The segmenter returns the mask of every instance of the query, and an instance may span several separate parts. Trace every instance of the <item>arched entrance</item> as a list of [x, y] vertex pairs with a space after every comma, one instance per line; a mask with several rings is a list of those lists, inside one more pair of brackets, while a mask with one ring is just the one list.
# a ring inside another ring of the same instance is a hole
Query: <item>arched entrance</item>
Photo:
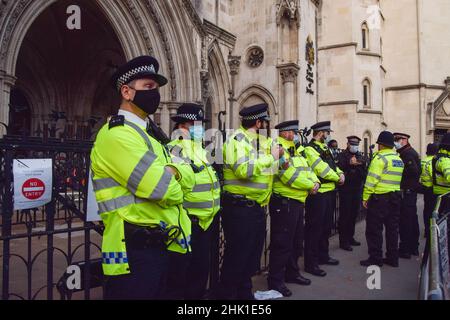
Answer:
[[[19, 87], [27, 97], [32, 111], [31, 132], [55, 131], [56, 136], [66, 135], [75, 137], [86, 136], [97, 128], [91, 124], [103, 122], [105, 117], [117, 108], [117, 96], [109, 82], [114, 66], [139, 55], [150, 54], [159, 59], [162, 73], [169, 79], [169, 84], [161, 90], [162, 102], [158, 117], [164, 130], [168, 131], [170, 111], [183, 102], [201, 100], [201, 89], [199, 73], [200, 50], [194, 40], [202, 36], [198, 22], [187, 9], [191, 3], [183, 1], [144, 1], [56, 0], [39, 1], [31, 0], [8, 1], [0, 18], [0, 122], [8, 123], [9, 117], [9, 104], [11, 89]], [[79, 6], [81, 15], [81, 30], [71, 30], [67, 29], [67, 21], [72, 14], [66, 8], [74, 5]], [[6, 131], [0, 125], [0, 136]]]
[[[98, 121], [115, 112], [119, 102], [118, 97], [110, 81], [115, 66], [124, 63], [126, 59], [120, 43], [113, 29], [105, 16], [97, 5], [95, 1], [83, 0], [76, 2], [80, 9], [80, 30], [70, 30], [65, 23], [69, 16], [65, 11], [74, 1], [62, 0], [54, 3], [42, 12], [33, 23], [27, 32], [20, 48], [16, 68], [16, 85], [26, 92], [30, 98], [33, 112], [32, 135], [40, 134], [54, 136], [65, 136], [69, 138], [89, 138], [96, 120]], [[17, 127], [16, 123], [10, 123], [10, 126]]]

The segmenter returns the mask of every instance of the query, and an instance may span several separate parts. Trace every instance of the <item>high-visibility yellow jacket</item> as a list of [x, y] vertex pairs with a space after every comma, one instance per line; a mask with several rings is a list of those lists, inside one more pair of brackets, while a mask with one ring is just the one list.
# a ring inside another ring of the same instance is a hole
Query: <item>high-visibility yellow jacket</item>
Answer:
[[432, 164], [433, 156], [427, 156], [426, 158], [421, 161], [422, 170], [421, 171], [420, 182], [423, 186], [427, 188], [431, 188], [433, 186], [432, 171]]
[[304, 149], [301, 145], [297, 150], [293, 141], [289, 141], [279, 136], [277, 143], [283, 146], [284, 152], [284, 156], [289, 163], [289, 167], [285, 170], [280, 168], [278, 172], [274, 177], [273, 192], [282, 196], [300, 201], [300, 202], [304, 203], [309, 193], [314, 187], [315, 183], [319, 183], [319, 180], [308, 165], [307, 160], [302, 155]]
[[175, 139], [168, 145], [171, 152], [173, 161], [192, 165], [195, 176], [195, 184], [192, 190], [184, 194], [184, 207], [188, 212], [188, 214], [197, 216], [199, 219], [199, 224], [203, 230], [207, 230], [220, 208], [220, 185], [215, 171], [207, 159], [207, 153], [200, 142], [188, 139]]
[[437, 195], [441, 195], [450, 192], [450, 152], [441, 148], [433, 161], [432, 167], [433, 173], [432, 173], [435, 177], [435, 181], [433, 181], [433, 193]]
[[[278, 163], [270, 153], [270, 148], [272, 140], [256, 133], [241, 127], [225, 142], [223, 150], [224, 168], [223, 172], [224, 176], [224, 185], [223, 189], [227, 192], [246, 196], [249, 200], [253, 200], [263, 206], [269, 203], [272, 190], [274, 168]], [[257, 151], [259, 145], [259, 153]]]
[[[189, 192], [194, 184], [194, 175], [190, 166], [177, 165], [171, 164], [171, 158], [165, 147], [146, 133], [145, 128], [125, 120], [120, 124], [110, 128], [108, 124], [102, 127], [98, 134], [91, 153], [91, 168], [93, 176], [93, 185], [100, 214], [105, 226], [102, 244], [103, 270], [106, 275], [118, 275], [133, 272], [129, 268], [124, 235], [124, 221], [136, 225], [154, 227], [159, 226], [166, 230], [173, 227], [182, 229], [178, 237], [169, 245], [168, 250], [184, 253], [188, 250], [190, 244], [191, 222], [183, 206], [183, 192]], [[179, 183], [166, 166], [173, 166], [177, 168], [179, 173]]]
[[321, 149], [323, 154], [331, 151], [325, 144], [320, 142], [313, 139], [309, 145], [304, 150], [308, 164], [319, 179], [321, 179], [321, 186], [318, 193], [323, 193], [332, 191], [336, 189], [336, 184], [339, 180], [341, 174], [343, 174], [342, 170], [335, 166], [336, 169], [331, 168], [329, 163], [325, 162], [321, 157], [321, 155], [311, 144], [315, 144], [315, 146]]
[[364, 187], [363, 196], [363, 201], [368, 201], [373, 194], [384, 194], [397, 191], [400, 191], [400, 185], [404, 168], [404, 164], [398, 154], [391, 149], [384, 149], [375, 153], [371, 162]]

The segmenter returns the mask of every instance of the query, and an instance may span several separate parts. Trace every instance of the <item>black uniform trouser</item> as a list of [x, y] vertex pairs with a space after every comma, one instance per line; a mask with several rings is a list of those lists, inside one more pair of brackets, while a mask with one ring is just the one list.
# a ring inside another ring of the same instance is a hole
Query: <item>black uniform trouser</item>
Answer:
[[199, 300], [203, 298], [206, 292], [207, 283], [209, 274], [212, 235], [211, 228], [204, 230], [200, 227], [198, 219], [192, 219], [191, 249], [191, 253], [183, 254], [173, 252], [169, 252], [169, 271], [164, 298], [168, 300]]
[[266, 225], [264, 209], [258, 205], [251, 207], [236, 205], [229, 201], [223, 204], [222, 223], [225, 239], [225, 248], [221, 273], [220, 283], [217, 294], [217, 298], [222, 299], [253, 299], [252, 288], [252, 277], [260, 269], [261, 258], [264, 242]]
[[403, 191], [403, 198], [401, 203], [400, 224], [400, 243], [399, 248], [400, 252], [407, 253], [411, 254], [418, 250], [419, 244], [420, 230], [418, 221], [417, 208], [417, 193], [412, 191]]
[[306, 201], [305, 224], [305, 245], [304, 256], [305, 268], [316, 268], [321, 260], [327, 260], [329, 257], [329, 253], [328, 249], [329, 245], [329, 237], [331, 233], [333, 217], [335, 208], [334, 204], [336, 203], [336, 192], [334, 191], [308, 196]]
[[355, 226], [358, 215], [360, 211], [362, 200], [361, 193], [361, 189], [348, 189], [339, 191], [339, 219], [338, 223], [339, 233], [339, 240], [341, 245], [350, 245], [350, 244], [354, 238], [355, 230]]
[[430, 229], [430, 220], [435, 206], [436, 200], [436, 198], [433, 193], [433, 189], [431, 188], [426, 188], [424, 192], [424, 201], [423, 218], [425, 229], [425, 236], [427, 240], [429, 239]]
[[284, 284], [285, 279], [290, 279], [297, 278], [300, 274], [298, 264], [298, 260], [300, 256], [303, 239], [303, 233], [304, 221], [303, 223], [304, 204], [294, 199], [272, 197], [270, 204], [270, 245], [268, 281], [269, 287], [276, 287]]
[[161, 299], [166, 279], [169, 263], [168, 252], [165, 246], [137, 250], [127, 248], [127, 255], [131, 274], [107, 277], [105, 288], [105, 300], [150, 300]]
[[398, 255], [399, 221], [400, 215], [401, 197], [400, 193], [391, 193], [383, 195], [372, 195], [368, 203], [368, 208], [366, 220], [366, 236], [368, 247], [369, 258], [374, 261], [381, 262], [383, 257], [382, 247], [383, 245], [383, 224], [386, 230], [385, 234], [386, 240], [386, 249], [387, 247], [386, 257], [393, 261], [398, 261]]

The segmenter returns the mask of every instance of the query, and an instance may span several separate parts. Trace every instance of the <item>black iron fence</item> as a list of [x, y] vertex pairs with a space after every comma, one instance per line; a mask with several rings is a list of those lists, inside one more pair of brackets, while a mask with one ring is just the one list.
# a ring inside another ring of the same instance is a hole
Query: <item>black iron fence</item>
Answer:
[[[25, 300], [42, 299], [101, 299], [103, 295], [102, 287], [103, 279], [101, 268], [101, 236], [103, 228], [101, 223], [86, 222], [87, 202], [87, 184], [90, 161], [89, 157], [93, 142], [6, 136], [0, 142], [0, 226], [1, 230], [0, 239], [1, 276], [2, 299], [21, 299]], [[45, 206], [26, 210], [13, 210], [13, 159], [38, 159], [53, 159], [53, 186], [52, 201]], [[219, 218], [212, 226], [215, 235], [212, 249], [209, 287], [213, 287], [218, 283], [225, 242]], [[67, 266], [79, 266], [81, 273], [81, 287], [71, 289], [67, 287]], [[267, 271], [270, 243], [269, 216], [267, 213], [266, 237], [260, 272]], [[338, 232], [339, 202], [337, 198], [332, 231], [333, 236]], [[358, 220], [364, 219], [364, 214], [362, 210]]]
[[[61, 293], [55, 285], [68, 266], [80, 261], [84, 261], [83, 277], [84, 299], [90, 299], [91, 265], [92, 257], [100, 257], [101, 226], [85, 221], [87, 186], [87, 176], [91, 143], [84, 141], [60, 141], [52, 139], [21, 138], [6, 136], [0, 143], [0, 163], [1, 231], [0, 242], [2, 246], [0, 253], [2, 261], [2, 299], [54, 299], [56, 294]], [[13, 209], [13, 159], [37, 159], [42, 158], [53, 159], [53, 180], [52, 201], [43, 207], [20, 211]]]

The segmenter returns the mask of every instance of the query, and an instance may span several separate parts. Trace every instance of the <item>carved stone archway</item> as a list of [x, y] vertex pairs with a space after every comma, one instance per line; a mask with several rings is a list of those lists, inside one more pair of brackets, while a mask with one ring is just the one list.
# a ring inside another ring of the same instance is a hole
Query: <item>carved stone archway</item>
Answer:
[[[185, 101], [201, 100], [201, 94], [200, 78], [198, 72], [200, 59], [193, 39], [199, 35], [191, 32], [198, 29], [198, 21], [194, 21], [195, 16], [192, 11], [189, 1], [179, 0], [156, 1], [128, 0], [119, 1], [107, 0], [95, 0], [95, 4], [106, 18], [118, 38], [126, 60], [144, 54], [152, 54], [160, 60], [161, 66], [161, 72], [169, 78], [169, 85], [162, 89], [161, 120], [163, 128], [167, 130], [169, 126], [169, 106], [173, 106]], [[41, 14], [56, 2], [56, 0], [39, 1], [29, 0], [3, 0], [1, 4], [0, 17], [0, 122], [8, 123], [10, 92], [18, 80], [16, 71], [19, 54], [25, 37], [31, 26]], [[73, 0], [70, 4], [82, 4], [84, 0]], [[0, 136], [5, 132], [0, 126]]]
[[443, 132], [450, 130], [450, 76], [445, 81], [446, 88], [442, 93], [434, 102], [429, 104], [428, 107], [427, 118], [428, 116], [428, 134], [434, 133], [435, 137], [434, 138], [435, 141], [439, 139]]
[[[279, 121], [279, 109], [275, 99], [271, 93], [264, 87], [260, 85], [251, 85], [242, 91], [242, 92], [237, 99], [237, 102], [240, 110], [250, 104], [262, 102], [267, 103], [269, 107], [269, 111], [272, 123], [276, 125]], [[239, 119], [235, 119], [235, 125], [238, 125]]]

